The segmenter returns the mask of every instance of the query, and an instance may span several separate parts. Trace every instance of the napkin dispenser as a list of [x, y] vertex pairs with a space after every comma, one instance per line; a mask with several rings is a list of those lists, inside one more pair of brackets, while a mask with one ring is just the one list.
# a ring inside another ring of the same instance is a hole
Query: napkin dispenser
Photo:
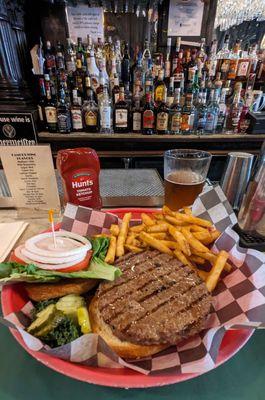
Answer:
[[260, 111], [262, 112], [249, 112], [248, 114], [248, 118], [250, 122], [249, 126], [247, 130], [247, 133], [252, 134], [264, 134], [265, 132], [265, 111]]

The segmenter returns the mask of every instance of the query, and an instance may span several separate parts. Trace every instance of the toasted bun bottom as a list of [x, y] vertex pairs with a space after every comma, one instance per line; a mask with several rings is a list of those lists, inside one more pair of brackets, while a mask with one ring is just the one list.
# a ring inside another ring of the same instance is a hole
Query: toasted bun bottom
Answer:
[[105, 323], [100, 314], [98, 307], [98, 300], [95, 295], [89, 306], [89, 315], [93, 333], [99, 334], [110, 347], [121, 357], [130, 359], [134, 359], [151, 356], [163, 350], [170, 346], [166, 345], [140, 345], [136, 344], [126, 341], [122, 341], [113, 334], [111, 328]]
[[93, 288], [98, 284], [98, 279], [65, 279], [67, 280], [62, 280], [58, 282], [52, 283], [26, 283], [24, 286], [28, 295], [31, 300], [36, 301], [41, 301], [64, 296], [70, 294], [74, 294], [79, 295], [83, 294], [87, 292]]

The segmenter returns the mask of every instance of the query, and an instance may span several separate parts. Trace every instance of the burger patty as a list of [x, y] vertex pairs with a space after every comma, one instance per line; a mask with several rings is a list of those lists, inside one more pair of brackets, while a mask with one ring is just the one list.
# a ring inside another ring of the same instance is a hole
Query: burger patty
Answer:
[[131, 253], [119, 259], [116, 264], [122, 271], [122, 275], [113, 282], [101, 283], [97, 293], [99, 311], [104, 321], [112, 328], [113, 334], [119, 338], [133, 343], [146, 345], [159, 344], [175, 344], [184, 338], [191, 336], [202, 330], [211, 307], [211, 297], [204, 283], [195, 271], [183, 265], [173, 257], [154, 250], [148, 250], [142, 253], [135, 255]]

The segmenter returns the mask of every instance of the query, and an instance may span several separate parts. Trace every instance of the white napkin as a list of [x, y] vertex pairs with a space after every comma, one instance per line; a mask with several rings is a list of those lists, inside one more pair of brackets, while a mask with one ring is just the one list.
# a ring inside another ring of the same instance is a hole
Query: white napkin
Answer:
[[27, 227], [29, 223], [22, 221], [15, 221], [17, 222], [5, 223], [0, 223], [0, 262], [4, 262], [15, 245], [17, 241]]

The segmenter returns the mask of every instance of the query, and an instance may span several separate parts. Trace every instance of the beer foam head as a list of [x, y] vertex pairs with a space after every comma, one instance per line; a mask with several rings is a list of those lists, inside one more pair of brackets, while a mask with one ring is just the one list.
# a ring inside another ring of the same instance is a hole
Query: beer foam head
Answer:
[[171, 182], [174, 183], [189, 185], [202, 183], [204, 181], [203, 177], [199, 174], [195, 172], [190, 169], [183, 169], [181, 170], [173, 171], [167, 176], [166, 180]]

